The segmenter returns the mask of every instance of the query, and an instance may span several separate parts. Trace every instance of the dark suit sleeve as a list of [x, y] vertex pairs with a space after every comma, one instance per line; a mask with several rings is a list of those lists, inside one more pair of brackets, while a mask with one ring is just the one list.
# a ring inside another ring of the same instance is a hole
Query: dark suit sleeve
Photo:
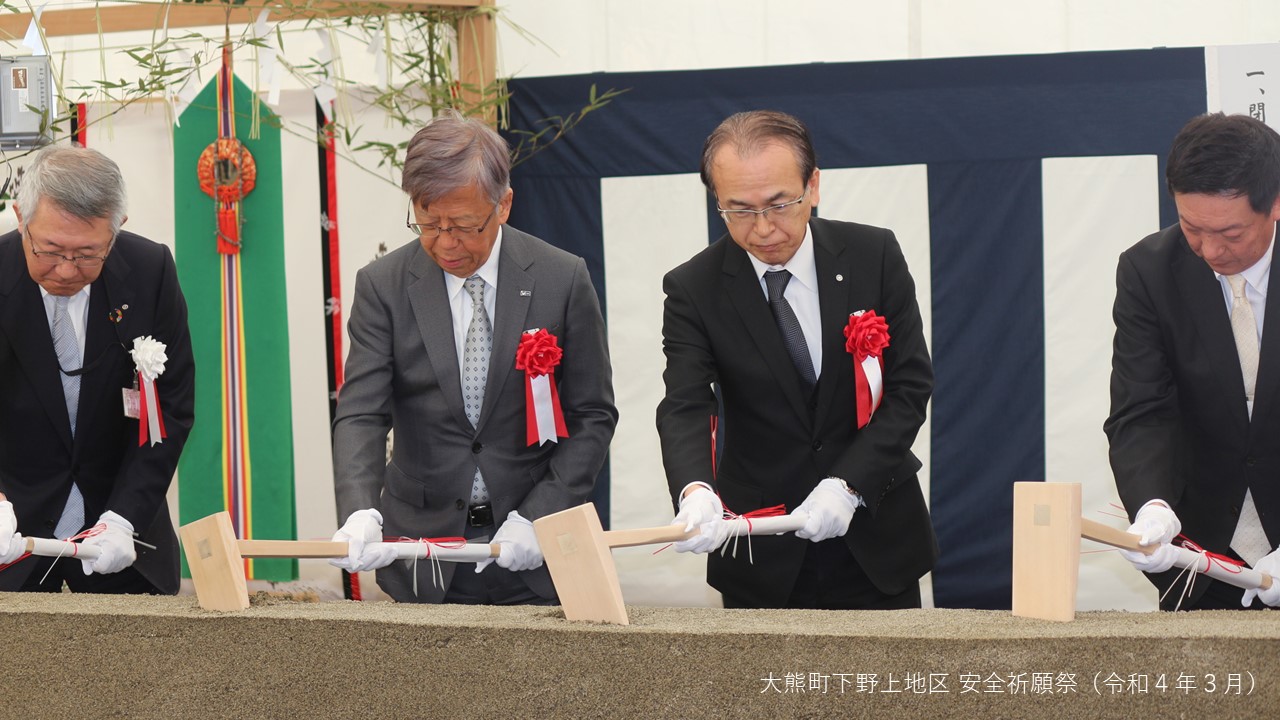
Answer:
[[357, 275], [348, 328], [350, 346], [345, 367], [345, 377], [334, 423], [333, 455], [338, 522], [342, 523], [353, 511], [380, 507], [380, 497], [386, 460], [386, 441], [392, 426], [392, 391], [394, 368], [392, 325], [389, 310], [378, 293], [378, 288], [367, 269], [362, 269]]
[[527, 518], [536, 518], [580, 504], [589, 497], [603, 463], [619, 417], [614, 402], [611, 366], [604, 323], [598, 299], [584, 261], [579, 257], [575, 264], [565, 311], [565, 326], [557, 333], [563, 352], [561, 363], [557, 370], [557, 386], [568, 437], [560, 438], [545, 473], [520, 504], [520, 513]]
[[1121, 256], [1117, 273], [1117, 293], [1113, 309], [1116, 330], [1113, 347], [1111, 386], [1111, 412], [1103, 428], [1110, 442], [1109, 457], [1121, 499], [1131, 515], [1149, 500], [1156, 498], [1175, 504], [1182, 491], [1173, 465], [1178, 455], [1178, 394], [1157, 313], [1140, 271], [1129, 252]]
[[657, 428], [659, 433], [665, 470], [673, 503], [677, 506], [680, 493], [690, 482], [703, 482], [715, 487], [710, 420], [718, 414], [718, 404], [711, 386], [718, 381], [717, 366], [703, 320], [689, 291], [673, 271], [664, 277], [663, 288], [665, 295], [662, 334], [666, 365], [663, 376], [666, 392], [657, 409]]
[[932, 392], [933, 374], [913, 281], [900, 248], [892, 232], [884, 229], [885, 238], [881, 274], [882, 290], [880, 307], [874, 308], [887, 319], [891, 343], [884, 353], [884, 388], [881, 404], [865, 427], [858, 431], [849, 447], [831, 468], [830, 475], [843, 479], [861, 494], [869, 510], [874, 514], [883, 498], [895, 481], [914, 477], [921, 464], [909, 451], [926, 416], [927, 404]]
[[122, 462], [106, 507], [128, 519], [140, 533], [145, 531], [164, 503], [183, 448], [194, 422], [194, 361], [188, 323], [187, 305], [179, 285], [175, 263], [168, 247], [158, 246], [163, 255], [152, 300], [155, 304], [154, 323], [150, 334], [165, 345], [167, 359], [163, 373], [155, 380], [167, 436], [161, 444], [137, 446], [133, 441]]

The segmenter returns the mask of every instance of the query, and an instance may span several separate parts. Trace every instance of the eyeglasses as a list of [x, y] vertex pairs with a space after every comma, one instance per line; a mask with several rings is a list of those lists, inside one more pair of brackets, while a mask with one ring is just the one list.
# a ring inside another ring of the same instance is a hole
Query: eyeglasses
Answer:
[[107, 248], [107, 252], [100, 256], [92, 256], [84, 255], [68, 256], [50, 251], [42, 251], [36, 250], [33, 239], [27, 232], [26, 234], [34, 256], [39, 263], [48, 266], [57, 266], [64, 262], [68, 262], [79, 268], [96, 268], [103, 265], [114, 243], [114, 238]]
[[406, 209], [406, 224], [407, 228], [422, 237], [431, 240], [435, 239], [446, 232], [459, 241], [466, 241], [476, 237], [484, 232], [496, 213], [499, 206], [495, 205], [494, 209], [482, 225], [478, 227], [457, 226], [447, 227], [442, 227], [435, 225], [410, 222], [411, 207]]
[[801, 196], [795, 200], [767, 207], [759, 210], [747, 209], [725, 209], [717, 206], [717, 209], [727, 224], [737, 226], [746, 226], [754, 224], [759, 216], [763, 216], [767, 220], [774, 218], [792, 216], [799, 209], [799, 205], [807, 198], [809, 188], [806, 186], [805, 190]]

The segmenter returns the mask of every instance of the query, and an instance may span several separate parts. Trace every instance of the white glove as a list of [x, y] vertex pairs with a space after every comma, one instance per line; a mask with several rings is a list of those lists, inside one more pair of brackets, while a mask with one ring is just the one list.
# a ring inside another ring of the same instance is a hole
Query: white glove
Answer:
[[0, 565], [7, 565], [16, 561], [22, 557], [25, 552], [25, 542], [23, 538], [20, 534], [14, 533], [6, 539], [11, 540], [7, 552], [0, 553]]
[[0, 556], [5, 556], [10, 553], [11, 541], [17, 533], [17, 520], [13, 510], [12, 503], [6, 500], [0, 501]]
[[1171, 569], [1180, 554], [1179, 548], [1167, 543], [1162, 545], [1149, 556], [1138, 551], [1120, 550], [1120, 554], [1138, 570], [1148, 573], [1160, 573]]
[[[531, 522], [519, 514], [515, 509], [508, 513], [506, 521], [496, 531], [492, 542], [501, 545], [500, 553], [496, 561], [499, 567], [515, 572], [535, 569], [542, 566], [544, 559]], [[495, 558], [489, 558], [477, 563], [475, 571], [480, 574]]]
[[106, 511], [99, 518], [97, 523], [105, 526], [102, 531], [83, 540], [82, 545], [86, 547], [98, 547], [101, 552], [96, 560], [82, 560], [83, 571], [87, 575], [95, 573], [102, 574], [116, 573], [132, 565], [136, 559], [136, 551], [134, 545], [134, 528], [128, 520], [112, 511]]
[[382, 515], [375, 509], [366, 509], [353, 512], [342, 527], [333, 535], [332, 542], [346, 542], [348, 546], [348, 557], [329, 559], [330, 564], [353, 573], [386, 567], [397, 559], [397, 552], [393, 544], [383, 542]]
[[1242, 607], [1249, 607], [1255, 597], [1259, 599], [1265, 604], [1272, 607], [1280, 607], [1280, 548], [1261, 558], [1254, 566], [1254, 570], [1272, 576], [1271, 588], [1265, 590], [1259, 589], [1246, 589], [1242, 598]]
[[1142, 536], [1139, 542], [1143, 547], [1155, 544], [1164, 545], [1169, 544], [1181, 532], [1181, 523], [1172, 509], [1164, 501], [1156, 499], [1150, 501], [1140, 508], [1136, 515], [1133, 523], [1128, 529], [1129, 533]]
[[708, 553], [718, 548], [726, 541], [729, 527], [723, 518], [724, 512], [722, 501], [714, 492], [702, 485], [680, 499], [679, 511], [670, 524], [675, 525], [683, 525], [686, 532], [697, 529], [700, 533], [686, 540], [675, 542], [674, 547], [677, 552]]
[[819, 483], [792, 514], [807, 513], [807, 520], [802, 528], [796, 531], [796, 537], [817, 542], [845, 535], [858, 505], [858, 497], [849, 491], [843, 482], [835, 478], [826, 478]]

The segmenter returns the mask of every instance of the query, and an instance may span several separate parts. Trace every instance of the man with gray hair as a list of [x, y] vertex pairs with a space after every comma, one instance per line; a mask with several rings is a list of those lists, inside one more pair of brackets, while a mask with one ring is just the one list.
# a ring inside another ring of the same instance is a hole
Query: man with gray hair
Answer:
[[[351, 344], [334, 424], [335, 487], [340, 528], [333, 539], [349, 543], [350, 556], [332, 563], [353, 572], [378, 569], [377, 583], [396, 601], [480, 604], [546, 604], [556, 600], [530, 521], [587, 501], [617, 423], [603, 317], [584, 261], [505, 224], [512, 204], [508, 145], [491, 127], [449, 112], [417, 132], [407, 148], [402, 186], [409, 197], [406, 225], [418, 238], [359, 271], [348, 329]], [[390, 547], [366, 544], [387, 536], [417, 538], [461, 537], [502, 546], [496, 565], [443, 563], [436, 575], [430, 562], [397, 562]], [[393, 428], [396, 440], [390, 461], [385, 455], [386, 437]]]
[[[169, 248], [120, 229], [126, 218], [125, 186], [118, 166], [99, 152], [78, 147], [50, 146], [37, 153], [22, 178], [14, 206], [20, 228], [0, 237], [0, 491], [0, 566], [23, 558], [23, 535], [64, 539], [84, 534], [83, 545], [99, 547], [101, 556], [89, 563], [31, 557], [0, 572], [0, 590], [59, 592], [65, 583], [74, 592], [175, 594], [179, 585], [177, 543], [165, 497], [194, 418], [194, 368], [185, 304]], [[135, 362], [129, 355], [135, 339], [148, 336], [164, 344], [163, 373], [154, 381], [165, 433], [161, 443], [141, 443], [136, 401], [130, 410], [129, 397], [137, 397]]]

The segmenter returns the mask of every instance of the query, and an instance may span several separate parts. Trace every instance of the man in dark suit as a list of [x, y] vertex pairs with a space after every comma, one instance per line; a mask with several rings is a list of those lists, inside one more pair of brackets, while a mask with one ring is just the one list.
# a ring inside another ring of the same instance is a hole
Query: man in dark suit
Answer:
[[[555, 597], [530, 521], [587, 501], [617, 423], [603, 319], [584, 261], [505, 224], [512, 203], [506, 142], [483, 122], [449, 114], [437, 118], [413, 136], [406, 155], [402, 186], [412, 201], [409, 227], [419, 238], [369, 265], [359, 273], [349, 326], [351, 345], [335, 421], [334, 450], [337, 509], [346, 522], [334, 537], [350, 543], [351, 556], [333, 563], [352, 571], [378, 569], [378, 584], [398, 601], [482, 604], [546, 603]], [[391, 548], [364, 545], [385, 535], [417, 538], [461, 536], [476, 542], [492, 540], [503, 547], [495, 565], [443, 563], [437, 583], [430, 562], [394, 562]], [[558, 365], [527, 373], [529, 344], [537, 340], [547, 349], [553, 337], [562, 353]], [[548, 394], [554, 382], [563, 419], [560, 430], [537, 423], [555, 414]], [[395, 429], [393, 458], [386, 460], [386, 437]]]
[[1169, 544], [1181, 532], [1202, 547], [1280, 576], [1280, 478], [1280, 328], [1280, 307], [1269, 292], [1276, 224], [1280, 217], [1280, 134], [1250, 117], [1212, 114], [1194, 118], [1176, 136], [1167, 164], [1167, 182], [1179, 213], [1179, 222], [1147, 237], [1121, 255], [1118, 267], [1110, 415], [1105, 425], [1118, 492], [1144, 545], [1160, 544], [1155, 554], [1124, 553], [1162, 592], [1162, 609], [1220, 609], [1280, 604], [1280, 582], [1260, 595], [1205, 578], [1197, 579], [1186, 598], [1171, 564], [1178, 551]]
[[[0, 572], [0, 589], [57, 592], [65, 584], [75, 591], [122, 593], [176, 593], [179, 581], [177, 543], [165, 497], [194, 418], [194, 368], [184, 300], [168, 248], [119, 229], [125, 218], [125, 187], [117, 164], [94, 150], [53, 146], [38, 152], [22, 179], [14, 206], [20, 229], [0, 237], [0, 485], [0, 529], [15, 525], [19, 536], [0, 535], [0, 564], [20, 558], [24, 535], [66, 539], [94, 525], [84, 544], [98, 546], [103, 552], [94, 563], [32, 557]], [[135, 339], [148, 336], [164, 344], [167, 358], [155, 383], [166, 436], [158, 443], [140, 442], [139, 420], [122, 406], [122, 391], [136, 395]]]
[[[752, 538], [754, 562], [717, 552], [708, 558], [708, 582], [722, 593], [726, 607], [783, 607], [831, 609], [920, 607], [918, 579], [932, 568], [938, 549], [916, 473], [922, 465], [909, 450], [923, 421], [932, 387], [932, 372], [911, 276], [891, 230], [809, 217], [819, 201], [819, 172], [807, 129], [795, 118], [779, 112], [738, 113], [722, 123], [705, 142], [701, 178], [717, 200], [729, 233], [665, 276], [664, 337], [666, 395], [656, 412], [665, 468], [678, 513], [675, 522], [702, 532], [676, 549], [706, 553], [725, 542], [724, 509], [740, 513], [778, 504], [806, 512], [809, 522], [795, 535]], [[723, 454], [716, 466], [707, 433], [718, 413], [717, 385], [723, 405]], [[846, 350], [845, 329], [857, 328], [858, 357]], [[887, 321], [888, 344], [860, 341], [884, 337], [877, 318]]]

